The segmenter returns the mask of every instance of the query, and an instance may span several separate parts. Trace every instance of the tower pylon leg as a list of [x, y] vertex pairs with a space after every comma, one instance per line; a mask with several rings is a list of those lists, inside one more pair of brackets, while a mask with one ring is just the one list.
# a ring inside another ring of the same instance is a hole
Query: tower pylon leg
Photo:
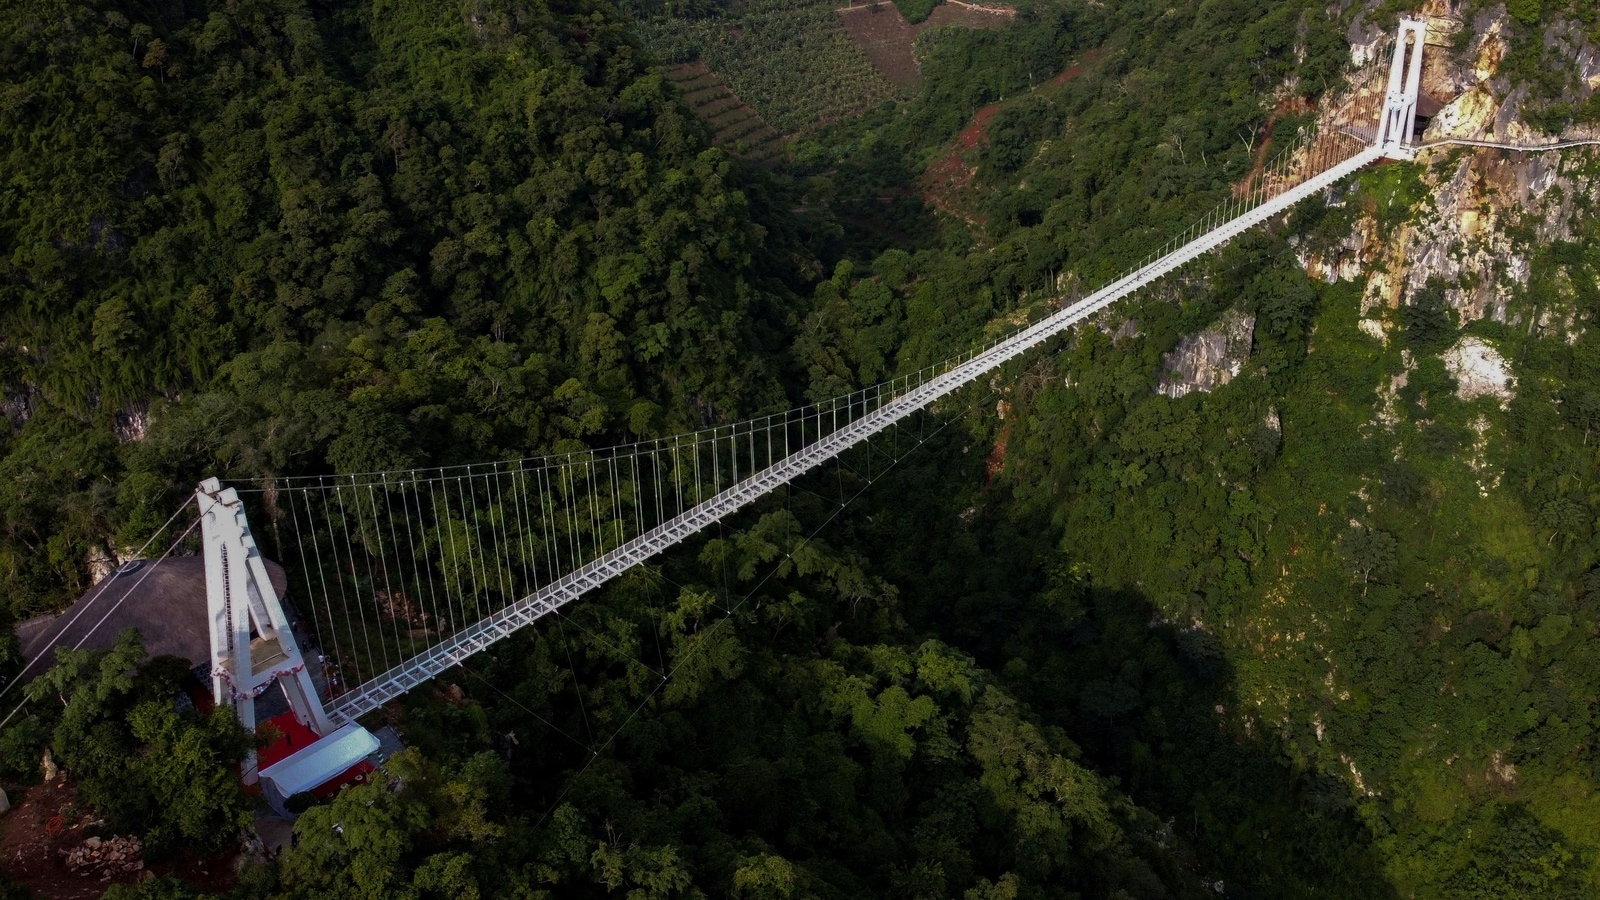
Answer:
[[1428, 24], [1424, 20], [1402, 19], [1396, 39], [1385, 97], [1385, 104], [1374, 146], [1382, 148], [1387, 156], [1396, 159], [1415, 159], [1415, 118], [1422, 77], [1422, 64]]
[[[276, 683], [283, 689], [297, 720], [320, 736], [332, 732], [331, 722], [318, 696], [293, 632], [250, 529], [243, 504], [234, 488], [223, 489], [216, 478], [204, 481], [195, 492], [201, 515], [206, 570], [213, 698], [218, 705], [231, 705], [244, 728], [253, 732], [256, 726], [254, 699]], [[257, 779], [254, 753], [245, 761], [245, 782], [252, 783]]]

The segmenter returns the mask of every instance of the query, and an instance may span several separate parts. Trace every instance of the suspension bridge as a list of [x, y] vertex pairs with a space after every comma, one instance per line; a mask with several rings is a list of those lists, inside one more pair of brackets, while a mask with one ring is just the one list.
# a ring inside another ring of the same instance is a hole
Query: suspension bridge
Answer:
[[[197, 519], [172, 545], [175, 549], [200, 529], [206, 587], [211, 688], [217, 704], [231, 704], [247, 729], [256, 727], [256, 700], [276, 685], [299, 723], [325, 739], [361, 731], [356, 720], [840, 455], [910, 421], [912, 417], [1115, 303], [1382, 159], [1414, 159], [1425, 23], [1405, 19], [1397, 34], [1381, 113], [1368, 141], [1346, 126], [1321, 128], [1249, 176], [1227, 201], [1131, 269], [1077, 301], [961, 357], [826, 402], [682, 435], [620, 446], [503, 462], [401, 471], [269, 479], [226, 486], [210, 478], [195, 492]], [[279, 561], [292, 571], [274, 577], [251, 531], [246, 508], [270, 522]], [[111, 610], [170, 559], [117, 575], [130, 583]], [[76, 632], [78, 646], [113, 613], [96, 609]]]

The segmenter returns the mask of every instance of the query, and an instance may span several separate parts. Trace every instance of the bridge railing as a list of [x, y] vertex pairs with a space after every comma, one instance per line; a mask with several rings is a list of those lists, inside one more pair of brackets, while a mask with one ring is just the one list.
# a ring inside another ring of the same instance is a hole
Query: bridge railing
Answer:
[[671, 438], [506, 463], [276, 482], [258, 487], [291, 523], [284, 553], [297, 565], [321, 641], [332, 663], [331, 714], [336, 722], [353, 719], [860, 443], [1168, 273], [1372, 162], [1380, 153], [1332, 130], [1312, 133], [1251, 173], [1223, 203], [1141, 263], [1076, 302], [955, 358], [830, 401]]

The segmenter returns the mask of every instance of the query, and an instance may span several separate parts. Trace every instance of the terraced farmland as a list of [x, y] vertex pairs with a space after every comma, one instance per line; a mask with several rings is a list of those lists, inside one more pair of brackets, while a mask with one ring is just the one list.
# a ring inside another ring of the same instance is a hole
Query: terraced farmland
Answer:
[[826, 123], [851, 117], [904, 93], [880, 73], [848, 35], [835, 10], [840, 0], [742, 0], [733, 15], [695, 20], [664, 16], [638, 20], [633, 27], [650, 56], [667, 63], [704, 63], [775, 129], [784, 134], [804, 133]]
[[745, 103], [712, 71], [702, 61], [671, 66], [665, 73], [679, 88], [695, 114], [708, 123], [714, 130], [713, 144], [735, 155], [759, 163], [772, 162], [781, 157], [786, 139], [768, 124], [755, 110]]

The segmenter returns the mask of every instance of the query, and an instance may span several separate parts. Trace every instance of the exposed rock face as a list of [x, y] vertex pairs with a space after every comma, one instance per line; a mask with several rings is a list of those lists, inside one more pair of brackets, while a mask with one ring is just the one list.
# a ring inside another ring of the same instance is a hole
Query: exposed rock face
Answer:
[[116, 563], [104, 547], [97, 545], [91, 545], [86, 556], [92, 584], [97, 585], [116, 570]]
[[1567, 86], [1559, 100], [1568, 103], [1581, 103], [1595, 90], [1600, 88], [1600, 49], [1592, 44], [1583, 27], [1576, 22], [1568, 21], [1549, 26], [1543, 38], [1546, 51], [1571, 61], [1572, 68], [1578, 76], [1579, 84]]
[[127, 443], [143, 440], [148, 433], [149, 425], [148, 403], [136, 402], [129, 405], [117, 413], [113, 427], [113, 431], [119, 443]]
[[[1375, 238], [1371, 233], [1372, 220], [1364, 218], [1357, 222], [1357, 226], [1335, 246], [1314, 252], [1308, 246], [1297, 246], [1296, 252], [1302, 266], [1312, 277], [1330, 284], [1340, 281], [1353, 281], [1359, 278], [1363, 270], [1364, 261], [1372, 256], [1368, 248]], [[1330, 190], [1325, 202], [1331, 207], [1344, 205], [1344, 200], [1336, 187]]]
[[12, 433], [19, 432], [31, 417], [37, 402], [37, 390], [30, 387], [17, 391], [11, 385], [0, 389], [0, 416], [4, 417]]
[[97, 836], [90, 837], [77, 847], [60, 849], [58, 852], [68, 870], [83, 876], [99, 874], [105, 882], [116, 874], [137, 872], [143, 870], [144, 864], [140, 856], [142, 848], [137, 836], [112, 836], [104, 839]]
[[1499, 104], [1491, 92], [1485, 87], [1480, 85], [1462, 94], [1446, 105], [1431, 121], [1423, 136], [1425, 142], [1453, 138], [1479, 138], [1491, 134], [1499, 109]]
[[[1571, 239], [1583, 205], [1600, 198], [1600, 180], [1583, 161], [1588, 151], [1517, 153], [1491, 149], [1462, 150], [1446, 148], [1424, 152], [1419, 161], [1430, 165], [1422, 174], [1425, 200], [1405, 224], [1383, 235], [1374, 216], [1360, 216], [1345, 239], [1334, 245], [1299, 250], [1306, 272], [1322, 281], [1365, 280], [1362, 331], [1384, 341], [1384, 310], [1401, 305], [1435, 278], [1445, 283], [1445, 303], [1456, 312], [1461, 326], [1484, 317], [1534, 331], [1553, 329], [1573, 341], [1579, 328], [1570, 284], [1558, 288], [1559, 302], [1534, 311], [1517, 307], [1516, 299], [1531, 278], [1528, 237], [1539, 244]], [[1466, 24], [1472, 33], [1460, 52], [1431, 44], [1425, 58], [1423, 91], [1438, 99], [1452, 98], [1430, 122], [1423, 141], [1459, 137], [1529, 144], [1547, 143], [1551, 137], [1534, 133], [1519, 118], [1527, 94], [1500, 74], [1509, 23], [1504, 7], [1496, 4]], [[1376, 65], [1358, 73], [1345, 95], [1330, 99], [1321, 113], [1325, 126], [1375, 120], [1384, 88], [1387, 67]], [[1546, 34], [1546, 44], [1561, 57], [1571, 59], [1581, 78], [1574, 100], [1600, 82], [1600, 50], [1587, 43], [1581, 30], [1559, 25]], [[1391, 39], [1357, 18], [1350, 35], [1356, 55], [1383, 58]], [[1435, 17], [1459, 13], [1450, 3], [1428, 1], [1424, 12]], [[1330, 191], [1329, 205], [1342, 206], [1342, 196]]]
[[[1600, 179], [1585, 171], [1583, 156], [1591, 151], [1516, 153], [1487, 149], [1464, 152], [1447, 148], [1425, 152], [1418, 161], [1435, 164], [1423, 173], [1426, 200], [1405, 225], [1381, 235], [1374, 217], [1362, 216], [1339, 245], [1300, 250], [1301, 262], [1312, 277], [1327, 281], [1365, 279], [1362, 331], [1384, 340], [1384, 309], [1399, 306], [1435, 277], [1446, 283], [1446, 305], [1455, 310], [1462, 326], [1484, 317], [1533, 330], [1559, 329], [1570, 342], [1578, 330], [1570, 284], [1558, 290], [1565, 308], [1517, 309], [1515, 299], [1531, 277], [1526, 235], [1512, 237], [1518, 227], [1529, 228], [1535, 243], [1570, 240], [1582, 205], [1600, 198]], [[1447, 33], [1461, 13], [1460, 4], [1445, 0], [1422, 0], [1420, 12], [1430, 18], [1430, 42], [1424, 57], [1423, 93], [1446, 104], [1430, 121], [1421, 141], [1464, 138], [1523, 144], [1549, 143], [1553, 136], [1536, 133], [1521, 120], [1528, 92], [1500, 73], [1512, 24], [1504, 4], [1484, 5], [1472, 20], [1460, 23], [1471, 35], [1458, 43]], [[1381, 64], [1392, 48], [1392, 34], [1371, 24], [1376, 0], [1353, 0], [1363, 8], [1348, 30], [1355, 64], [1374, 63], [1355, 73], [1348, 91], [1326, 103], [1320, 115], [1326, 128], [1375, 121], [1386, 83], [1387, 67]], [[1560, 99], [1577, 104], [1600, 87], [1600, 52], [1581, 27], [1567, 21], [1550, 26], [1544, 35], [1546, 53], [1570, 63], [1578, 77]], [[1574, 129], [1562, 138], [1593, 137], [1600, 129]], [[1330, 191], [1329, 205], [1342, 205], [1341, 197]]]
[[[1505, 34], [1511, 26], [1506, 7], [1497, 4], [1481, 12], [1470, 25], [1473, 34], [1464, 53], [1457, 55], [1444, 45], [1425, 58], [1424, 93], [1443, 99], [1454, 98], [1431, 122], [1423, 137], [1424, 143], [1447, 138], [1466, 138], [1521, 143], [1539, 143], [1551, 140], [1523, 123], [1520, 113], [1528, 95], [1525, 88], [1514, 88], [1499, 72], [1509, 48]], [[1575, 83], [1562, 91], [1559, 102], [1581, 105], [1600, 84], [1600, 49], [1590, 44], [1581, 26], [1571, 21], [1551, 25], [1544, 34], [1545, 51], [1579, 75]], [[1578, 129], [1564, 137], [1594, 136], [1592, 129]]]
[[1496, 349], [1478, 337], [1464, 338], [1441, 356], [1447, 369], [1457, 381], [1457, 396], [1464, 400], [1471, 400], [1483, 396], [1493, 396], [1504, 402], [1513, 397], [1509, 365]]
[[1354, 67], [1360, 69], [1380, 59], [1387, 48], [1388, 32], [1369, 22], [1367, 16], [1365, 12], [1358, 14], [1352, 21], [1346, 36], [1351, 48], [1351, 60]]
[[1590, 90], [1600, 90], [1600, 48], [1585, 46], [1576, 56], [1580, 69], [1580, 75]]
[[1174, 349], [1163, 357], [1161, 377], [1157, 387], [1157, 393], [1176, 399], [1194, 391], [1208, 392], [1228, 383], [1238, 374], [1249, 355], [1252, 346], [1254, 317], [1235, 310], [1229, 310], [1211, 327], [1192, 336], [1183, 338]]
[[1436, 277], [1448, 284], [1446, 303], [1459, 313], [1461, 325], [1483, 317], [1521, 325], [1520, 316], [1506, 308], [1513, 287], [1527, 285], [1531, 270], [1525, 248], [1509, 234], [1509, 226], [1529, 225], [1538, 243], [1571, 240], [1581, 199], [1600, 197], [1600, 180], [1582, 172], [1577, 157], [1568, 164], [1560, 152], [1508, 155], [1493, 149], [1467, 154], [1438, 178], [1428, 177], [1431, 209], [1426, 209], [1381, 252], [1388, 259], [1375, 259], [1367, 291], [1367, 307], [1392, 306]]

